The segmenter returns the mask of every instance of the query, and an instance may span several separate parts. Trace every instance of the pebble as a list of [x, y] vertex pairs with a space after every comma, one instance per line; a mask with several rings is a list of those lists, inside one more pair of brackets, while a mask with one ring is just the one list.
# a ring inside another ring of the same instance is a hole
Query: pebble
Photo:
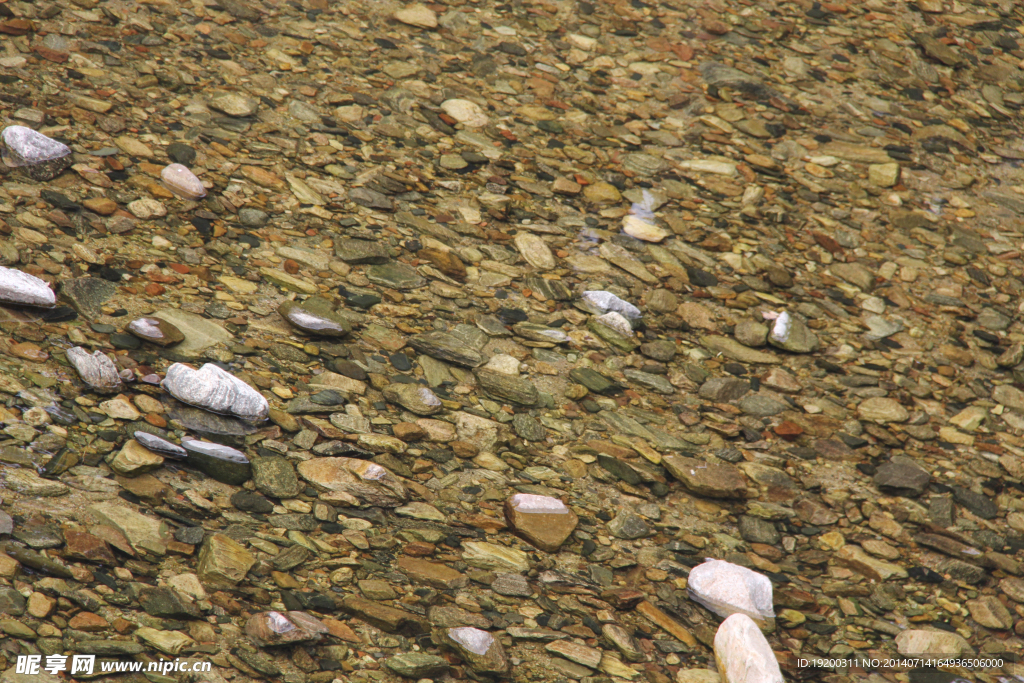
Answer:
[[161, 178], [165, 186], [178, 197], [190, 201], [198, 201], [207, 195], [201, 180], [186, 166], [179, 163], [167, 165], [161, 172]]
[[[1013, 3], [738, 4], [651, 6], [498, 6], [273, 4], [225, 0], [177, 13], [143, 2], [129, 16], [108, 0], [0, 10], [5, 120], [56, 153], [51, 163], [21, 165], [4, 141], [0, 191], [1, 408], [0, 609], [7, 653], [202, 656], [216, 681], [264, 678], [298, 683], [443, 678], [672, 682], [746, 680], [737, 662], [765, 664], [754, 680], [870, 677], [880, 672], [814, 671], [797, 663], [810, 654], [896, 656], [920, 638], [939, 651], [1002, 653], [1020, 638], [1022, 517], [1015, 484], [1024, 474], [1020, 249], [1018, 41]], [[738, 588], [698, 599], [706, 558], [728, 566]], [[213, 366], [185, 394], [160, 384], [184, 362]], [[740, 630], [734, 610], [770, 581], [770, 597]], [[528, 496], [545, 501], [539, 513], [509, 505]], [[449, 643], [449, 629], [484, 633]]]

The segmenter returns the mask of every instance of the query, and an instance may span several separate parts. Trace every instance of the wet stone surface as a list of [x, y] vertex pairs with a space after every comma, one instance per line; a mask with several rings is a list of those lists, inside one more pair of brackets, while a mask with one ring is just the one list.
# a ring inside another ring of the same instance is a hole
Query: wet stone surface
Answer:
[[[798, 664], [811, 656], [1018, 652], [1024, 635], [1024, 505], [1023, 148], [1020, 141], [1024, 10], [1018, 2], [810, 3], [390, 3], [308, 2], [118, 3], [111, 0], [0, 3], [0, 679], [28, 683], [18, 657], [94, 653], [104, 657], [187, 657], [211, 662], [211, 673], [174, 672], [183, 683], [464, 681], [699, 682], [950, 680], [953, 673], [817, 670]], [[1020, 675], [1020, 668], [956, 674], [984, 682]]]

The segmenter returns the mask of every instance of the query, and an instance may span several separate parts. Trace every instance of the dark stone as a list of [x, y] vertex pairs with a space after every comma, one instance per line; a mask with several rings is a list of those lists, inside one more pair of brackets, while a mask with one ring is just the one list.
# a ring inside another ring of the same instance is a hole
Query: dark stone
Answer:
[[247, 512], [263, 514], [268, 514], [273, 511], [274, 507], [272, 503], [261, 495], [250, 491], [242, 490], [235, 493], [231, 496], [230, 501], [237, 509]]
[[909, 458], [903, 457], [896, 457], [889, 462], [879, 467], [874, 477], [874, 483], [882, 492], [893, 495], [912, 497], [920, 496], [928, 486], [932, 477]]
[[974, 492], [968, 489], [960, 487], [953, 487], [952, 489], [954, 498], [956, 502], [980, 518], [988, 520], [995, 518], [998, 513], [998, 506], [989, 498], [983, 494]]

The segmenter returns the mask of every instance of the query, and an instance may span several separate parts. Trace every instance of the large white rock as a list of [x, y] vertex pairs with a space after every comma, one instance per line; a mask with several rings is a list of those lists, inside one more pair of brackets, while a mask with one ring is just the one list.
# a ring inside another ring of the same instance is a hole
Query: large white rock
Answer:
[[714, 651], [719, 672], [721, 677], [725, 683], [784, 683], [777, 660], [767, 640], [752, 619], [744, 614], [733, 614], [720, 625], [714, 640]]
[[772, 584], [767, 577], [745, 568], [722, 560], [709, 560], [691, 570], [687, 582], [688, 590], [691, 598], [722, 617], [727, 617], [734, 614], [743, 614], [762, 623], [774, 617]]
[[265, 398], [244, 382], [214, 364], [205, 364], [199, 371], [180, 363], [175, 363], [168, 369], [162, 384], [163, 388], [180, 401], [220, 414], [231, 415], [247, 420], [256, 421], [264, 420], [268, 417], [269, 406]]

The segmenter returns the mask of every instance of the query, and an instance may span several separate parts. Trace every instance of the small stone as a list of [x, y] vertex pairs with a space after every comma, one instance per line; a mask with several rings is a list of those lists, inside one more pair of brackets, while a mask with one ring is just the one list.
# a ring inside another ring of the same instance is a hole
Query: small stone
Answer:
[[215, 95], [207, 101], [209, 106], [230, 116], [235, 117], [246, 117], [253, 116], [258, 109], [260, 102], [253, 98], [247, 97], [239, 93], [229, 92], [223, 92]]
[[383, 390], [384, 399], [398, 404], [415, 414], [427, 416], [435, 414], [441, 411], [443, 406], [441, 400], [429, 388], [413, 384], [390, 384]]
[[470, 128], [478, 128], [489, 124], [489, 119], [480, 106], [471, 101], [463, 99], [450, 99], [441, 103], [441, 108], [452, 118]]
[[931, 480], [931, 475], [916, 465], [912, 459], [903, 457], [898, 457], [879, 467], [874, 478], [874, 483], [885, 494], [912, 497], [920, 496], [927, 488]]
[[181, 198], [190, 201], [198, 201], [206, 196], [207, 192], [201, 180], [187, 167], [179, 163], [167, 165], [161, 172], [161, 178], [165, 187]]
[[179, 329], [169, 322], [153, 317], [141, 317], [130, 322], [125, 329], [140, 339], [161, 346], [169, 346], [184, 341], [184, 336]]
[[395, 19], [405, 24], [420, 28], [429, 29], [436, 28], [438, 24], [435, 12], [424, 5], [416, 3], [405, 7], [396, 11], [393, 15]]
[[902, 631], [896, 636], [895, 640], [899, 654], [912, 656], [917, 655], [946, 655], [955, 656], [973, 652], [970, 644], [959, 634], [947, 631], [915, 629], [907, 629]]
[[109, 462], [111, 469], [120, 474], [127, 476], [134, 476], [157, 469], [163, 465], [163, 457], [151, 451], [133, 439], [126, 442], [119, 452]]
[[338, 337], [346, 335], [351, 331], [351, 323], [343, 316], [336, 312], [329, 301], [321, 297], [311, 297], [302, 302], [289, 301], [283, 302], [277, 312], [290, 323], [299, 329], [310, 334], [329, 337]]
[[510, 663], [500, 643], [488, 632], [472, 627], [445, 628], [435, 635], [435, 640], [447, 649], [452, 650], [460, 656], [471, 671], [478, 676], [489, 678], [504, 678], [510, 673]]
[[877, 164], [871, 164], [868, 168], [868, 176], [869, 182], [873, 185], [886, 188], [894, 186], [899, 181], [900, 175], [900, 165], [894, 162], [893, 163]]
[[873, 397], [862, 401], [858, 406], [857, 410], [861, 418], [882, 424], [894, 422], [900, 423], [909, 420], [909, 414], [905, 408], [893, 399], [878, 397]]
[[270, 611], [253, 614], [245, 624], [245, 633], [260, 647], [287, 645], [302, 642], [318, 642], [329, 629], [319, 620], [307, 613], [299, 611], [282, 612]]
[[183, 448], [173, 443], [152, 434], [142, 431], [136, 431], [134, 435], [134, 439], [147, 449], [159, 454], [177, 459], [183, 459], [187, 457], [187, 451]]
[[233, 587], [243, 580], [248, 572], [257, 561], [244, 547], [224, 534], [217, 533], [207, 537], [199, 553], [196, 574], [202, 582], [211, 588], [228, 588]]
[[408, 495], [403, 485], [389, 470], [375, 463], [343, 457], [323, 457], [298, 463], [298, 474], [320, 491], [320, 498], [328, 502], [336, 501], [350, 503], [361, 502], [365, 504], [386, 507], [398, 507], [407, 501]]
[[411, 652], [407, 653], [400, 653], [386, 659], [384, 665], [398, 675], [412, 679], [432, 678], [442, 676], [449, 668], [448, 662], [442, 657], [421, 652]]

